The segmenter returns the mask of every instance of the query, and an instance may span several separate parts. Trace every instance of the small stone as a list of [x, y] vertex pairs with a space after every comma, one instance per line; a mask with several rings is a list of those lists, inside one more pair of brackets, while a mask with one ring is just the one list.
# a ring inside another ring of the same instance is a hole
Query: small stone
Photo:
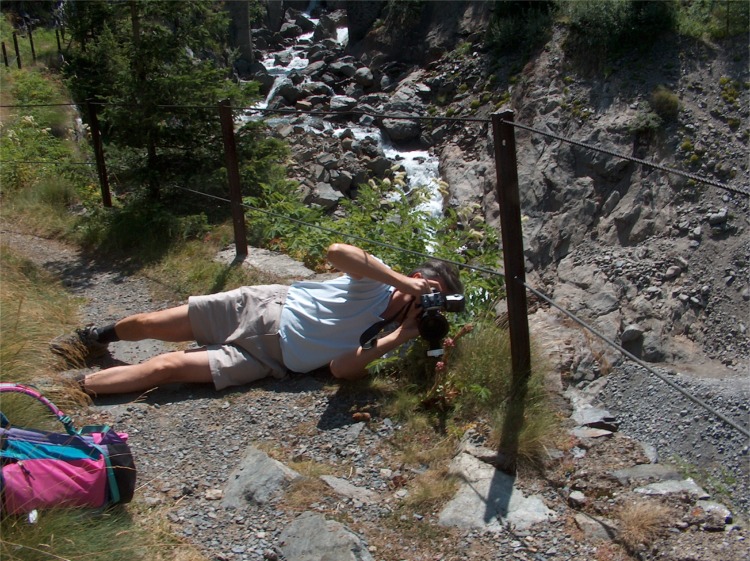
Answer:
[[212, 501], [219, 500], [223, 499], [223, 491], [220, 489], [210, 489], [206, 491], [205, 496], [206, 500]]

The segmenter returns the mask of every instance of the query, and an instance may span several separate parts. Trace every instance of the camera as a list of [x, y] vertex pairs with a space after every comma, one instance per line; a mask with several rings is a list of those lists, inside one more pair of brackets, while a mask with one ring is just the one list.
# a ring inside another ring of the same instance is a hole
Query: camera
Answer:
[[443, 312], [463, 312], [465, 307], [464, 295], [456, 294], [445, 295], [439, 292], [421, 295], [420, 307], [422, 308], [422, 313], [418, 321], [419, 335], [428, 342], [429, 348], [426, 355], [438, 357], [443, 355], [442, 341], [449, 332], [449, 324]]

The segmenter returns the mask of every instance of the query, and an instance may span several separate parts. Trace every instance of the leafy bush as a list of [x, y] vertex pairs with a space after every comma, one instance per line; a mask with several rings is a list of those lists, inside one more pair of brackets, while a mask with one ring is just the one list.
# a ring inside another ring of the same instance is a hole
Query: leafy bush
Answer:
[[636, 114], [632, 121], [629, 123], [628, 128], [629, 132], [633, 134], [654, 134], [663, 126], [663, 120], [659, 115], [649, 108], [641, 107]]
[[111, 208], [94, 207], [88, 216], [83, 217], [78, 223], [74, 235], [82, 246], [117, 255], [134, 255], [142, 262], [150, 262], [160, 258], [176, 243], [200, 237], [208, 231], [208, 222], [205, 215], [195, 215], [179, 216], [173, 213], [171, 208], [155, 202], [142, 195], [135, 197], [123, 206]]
[[524, 57], [528, 57], [532, 51], [538, 48], [546, 42], [550, 36], [555, 13], [555, 3], [551, 1], [543, 1], [531, 2], [515, 1], [496, 2], [492, 20], [487, 28], [485, 42], [488, 49], [498, 56], [512, 52], [520, 52]]
[[680, 2], [677, 20], [677, 28], [681, 34], [700, 39], [707, 37], [714, 39], [718, 39], [740, 35], [747, 35], [750, 29], [750, 3], [742, 1], [731, 1], [717, 2], [709, 0], [693, 0], [688, 2]]
[[564, 46], [568, 52], [598, 64], [611, 57], [633, 49], [646, 48], [665, 32], [674, 30], [676, 21], [676, 4], [670, 1], [652, 0], [643, 1], [633, 0], [580, 0], [573, 2], [557, 2], [569, 25], [570, 34]]
[[667, 88], [663, 86], [658, 86], [652, 93], [650, 99], [650, 104], [654, 112], [666, 121], [675, 120], [678, 115], [680, 106], [678, 96]]

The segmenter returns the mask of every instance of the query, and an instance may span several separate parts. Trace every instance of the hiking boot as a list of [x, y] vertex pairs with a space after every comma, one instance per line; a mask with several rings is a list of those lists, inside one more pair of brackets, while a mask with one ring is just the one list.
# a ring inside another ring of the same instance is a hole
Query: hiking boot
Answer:
[[50, 342], [50, 350], [55, 354], [73, 363], [85, 362], [88, 358], [95, 358], [103, 356], [107, 351], [107, 345], [98, 341], [97, 333], [95, 327], [92, 325], [77, 329], [74, 332], [59, 336]]

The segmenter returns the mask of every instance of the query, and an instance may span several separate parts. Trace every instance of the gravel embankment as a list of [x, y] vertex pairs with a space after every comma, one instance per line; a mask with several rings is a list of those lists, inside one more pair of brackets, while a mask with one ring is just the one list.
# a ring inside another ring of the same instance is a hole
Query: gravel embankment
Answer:
[[[706, 408], [696, 403], [652, 374], [637, 365], [625, 365], [609, 375], [607, 384], [598, 397], [604, 407], [620, 420], [620, 430], [654, 447], [661, 461], [695, 465], [715, 486], [717, 491], [723, 489], [727, 495], [723, 499], [730, 501], [747, 516], [750, 511], [750, 439]], [[712, 409], [746, 430], [750, 430], [750, 383], [735, 380], [731, 382], [713, 379], [697, 379], [659, 371], [665, 377]]]

